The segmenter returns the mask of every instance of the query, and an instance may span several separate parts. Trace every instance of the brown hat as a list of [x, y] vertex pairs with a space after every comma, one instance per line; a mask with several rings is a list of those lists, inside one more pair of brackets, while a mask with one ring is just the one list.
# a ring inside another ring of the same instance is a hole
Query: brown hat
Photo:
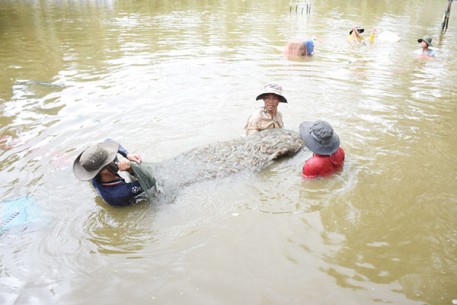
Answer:
[[73, 170], [74, 174], [78, 179], [83, 180], [90, 180], [94, 178], [105, 166], [114, 161], [117, 155], [119, 144], [113, 141], [106, 141], [101, 143], [95, 144], [91, 146], [82, 152], [75, 160], [73, 166]]
[[283, 96], [282, 92], [282, 88], [280, 85], [276, 84], [270, 84], [272, 83], [265, 85], [262, 93], [257, 96], [256, 100], [263, 99], [266, 94], [274, 94], [280, 97], [280, 102], [287, 103], [287, 99]]

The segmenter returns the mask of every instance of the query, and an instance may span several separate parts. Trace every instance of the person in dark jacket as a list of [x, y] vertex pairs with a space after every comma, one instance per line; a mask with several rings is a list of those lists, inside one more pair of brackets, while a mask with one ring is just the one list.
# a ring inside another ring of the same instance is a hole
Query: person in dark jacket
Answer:
[[[127, 182], [119, 175], [119, 171], [124, 171], [132, 173], [130, 162], [142, 163], [141, 157], [136, 154], [129, 154], [126, 149], [116, 142], [111, 140], [109, 140], [92, 145], [78, 155], [73, 164], [73, 171], [75, 176], [79, 179], [83, 181], [91, 180], [93, 186], [106, 203], [113, 206], [124, 206], [129, 205], [135, 201], [135, 197], [143, 192], [143, 190], [138, 181]], [[117, 154], [121, 155], [127, 160], [118, 161]]]

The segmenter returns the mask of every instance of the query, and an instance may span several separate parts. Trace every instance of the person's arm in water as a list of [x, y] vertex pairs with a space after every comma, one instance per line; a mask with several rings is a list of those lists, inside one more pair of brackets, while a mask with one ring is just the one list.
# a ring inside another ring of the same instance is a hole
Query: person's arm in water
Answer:
[[[142, 159], [140, 155], [138, 154], [131, 154], [120, 144], [119, 143], [118, 152], [120, 154], [124, 157], [129, 160], [137, 163], [141, 163], [142, 161]], [[110, 141], [117, 142], [109, 138], [104, 141]]]

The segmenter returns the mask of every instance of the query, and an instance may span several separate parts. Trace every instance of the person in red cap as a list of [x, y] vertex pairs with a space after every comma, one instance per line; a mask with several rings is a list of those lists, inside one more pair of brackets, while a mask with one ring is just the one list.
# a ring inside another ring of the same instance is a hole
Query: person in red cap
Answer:
[[266, 129], [275, 128], [283, 128], [284, 124], [282, 118], [282, 114], [277, 110], [279, 103], [287, 103], [287, 99], [283, 95], [281, 86], [277, 84], [268, 84], [264, 86], [262, 93], [257, 96], [256, 101], [261, 99], [264, 101], [264, 105], [256, 110], [249, 118], [244, 128], [244, 135], [249, 135]]
[[[142, 161], [140, 156], [136, 154], [129, 154], [126, 149], [116, 142], [108, 140], [103, 142], [92, 145], [78, 155], [73, 164], [73, 171], [75, 176], [79, 179], [83, 181], [91, 180], [93, 186], [106, 203], [113, 206], [125, 206], [134, 202], [136, 196], [144, 192], [138, 181], [127, 182], [119, 175], [118, 171], [124, 171], [132, 173], [130, 161], [138, 163]], [[121, 155], [128, 160], [118, 161], [117, 154]]]
[[318, 120], [319, 121], [311, 122], [307, 121], [300, 124], [299, 128], [300, 136], [304, 142], [305, 146], [313, 152], [313, 156], [305, 162], [302, 172], [303, 177], [309, 178], [313, 178], [321, 176], [327, 176], [337, 171], [343, 167], [345, 156], [344, 150], [340, 146], [340, 141], [338, 135], [334, 131], [330, 124], [326, 121]]

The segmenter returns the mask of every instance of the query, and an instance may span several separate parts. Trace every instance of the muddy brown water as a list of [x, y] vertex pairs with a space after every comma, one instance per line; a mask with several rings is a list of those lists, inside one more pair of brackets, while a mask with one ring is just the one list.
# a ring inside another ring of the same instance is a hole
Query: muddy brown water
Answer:
[[[447, 33], [440, 35], [440, 22], [448, 1], [421, 0], [411, 1], [312, 1], [311, 14], [290, 11], [288, 1], [36, 1], [0, 1], [0, 205], [3, 216], [14, 202], [27, 202], [28, 218], [0, 234], [0, 303], [5, 304], [263, 304], [451, 304], [457, 302], [457, 168], [456, 114], [457, 40], [455, 2]], [[103, 203], [89, 184], [74, 179], [70, 163], [83, 148], [94, 142], [110, 137], [150, 162], [161, 162], [196, 147], [240, 137], [247, 118], [260, 103], [254, 100], [266, 82], [281, 83], [289, 103], [280, 105], [286, 128], [297, 131], [302, 120], [326, 119], [333, 125], [348, 156], [342, 172], [330, 178], [304, 181], [299, 174], [309, 152], [303, 151], [292, 158], [283, 159], [261, 172], [207, 181], [182, 188], [173, 204], [143, 204], [123, 209], [112, 208]], [[289, 40], [316, 37], [315, 56], [301, 60], [289, 60], [280, 52]], [[345, 40], [350, 29], [356, 25], [364, 26], [366, 39], [375, 27], [380, 35], [368, 46], [352, 47]], [[417, 59], [413, 54], [418, 48], [417, 38], [429, 33], [439, 56], [432, 60]]]

